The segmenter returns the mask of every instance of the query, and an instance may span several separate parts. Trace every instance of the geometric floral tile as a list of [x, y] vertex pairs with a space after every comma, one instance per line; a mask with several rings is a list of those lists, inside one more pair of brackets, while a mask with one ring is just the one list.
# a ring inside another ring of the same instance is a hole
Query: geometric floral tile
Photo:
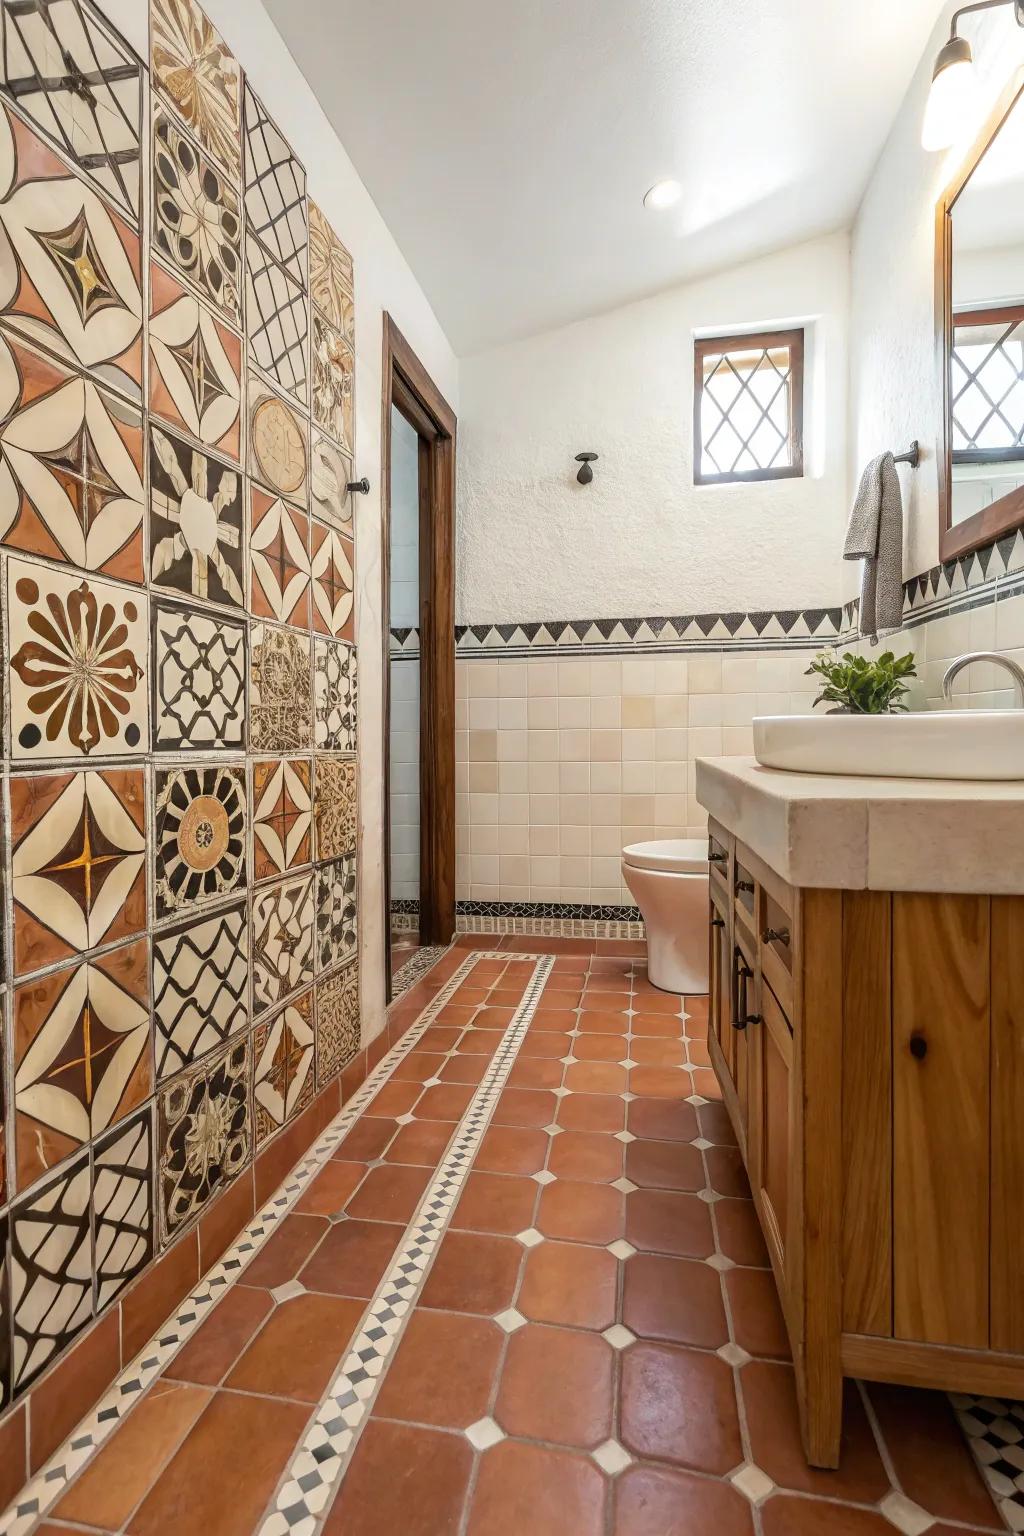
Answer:
[[250, 231], [254, 232], [275, 261], [286, 268], [291, 278], [305, 290], [307, 283], [306, 173], [294, 156], [280, 131], [246, 81], [245, 92], [245, 208]]
[[146, 924], [146, 795], [143, 769], [111, 769], [52, 775], [15, 776], [11, 780], [11, 885], [14, 907], [14, 973], [21, 975], [144, 931]]
[[310, 294], [314, 305], [349, 342], [354, 345], [354, 287], [352, 258], [316, 203], [311, 198], [308, 205], [309, 217], [309, 276]]
[[308, 302], [304, 292], [253, 236], [250, 227], [246, 244], [246, 301], [245, 316], [250, 358], [267, 377], [305, 404], [308, 398], [308, 369], [307, 358], [309, 329]]
[[257, 892], [253, 899], [253, 1011], [255, 1016], [282, 1002], [297, 989], [309, 985], [313, 978], [314, 914], [313, 871], [309, 871]]
[[354, 853], [328, 864], [318, 866], [316, 898], [316, 969], [318, 975], [353, 957], [357, 946], [357, 898], [356, 858]]
[[358, 960], [353, 960], [347, 967], [317, 981], [315, 990], [316, 1020], [317, 1088], [321, 1088], [336, 1077], [358, 1051], [360, 1042], [359, 979]]
[[240, 127], [241, 68], [219, 34], [193, 0], [152, 0], [151, 11], [152, 44], [151, 57], [154, 84], [169, 100], [203, 147], [218, 158], [236, 182], [240, 180], [241, 164]]
[[304, 507], [308, 498], [309, 443], [309, 423], [255, 374], [250, 373], [248, 380], [248, 419], [249, 473], [257, 480], [275, 492]]
[[311, 1103], [314, 1090], [314, 1034], [312, 1024], [313, 993], [307, 989], [272, 1019], [256, 1028], [253, 1041], [254, 1071], [254, 1132], [258, 1145]]
[[350, 343], [318, 313], [314, 313], [312, 332], [312, 420], [339, 443], [344, 452], [350, 454], [354, 452], [353, 409], [354, 354]]
[[353, 498], [347, 487], [352, 480], [352, 457], [345, 455], [319, 428], [313, 428], [310, 456], [311, 496], [314, 512], [350, 538], [353, 532]]
[[357, 706], [357, 669], [355, 648], [347, 644], [333, 641], [317, 636], [314, 642], [314, 674], [315, 746], [320, 750], [354, 754], [356, 750]]
[[152, 1110], [150, 1105], [96, 1144], [94, 1151], [93, 1190], [94, 1230], [97, 1311], [103, 1310], [148, 1263], [154, 1252], [152, 1189]]
[[247, 1026], [249, 966], [248, 915], [244, 901], [159, 933], [153, 939], [154, 971], [153, 1001], [156, 1078], [160, 1082], [189, 1066]]
[[[141, 203], [140, 156], [142, 73], [140, 63], [86, 0], [37, 0], [33, 6], [5, 5], [0, 18], [3, 34], [0, 49], [0, 81], [25, 114], [112, 198], [131, 218], [138, 220]], [[73, 81], [72, 68], [87, 78], [92, 109], [82, 110], [82, 98]]]
[[309, 519], [305, 513], [289, 506], [282, 500], [253, 485], [250, 489], [251, 499], [250, 550], [250, 610], [253, 615], [308, 629], [310, 621], [309, 593], [310, 559], [308, 551]]
[[313, 811], [315, 840], [315, 857], [318, 862], [334, 860], [356, 849], [357, 769], [355, 762], [317, 756], [315, 764]]
[[312, 555], [311, 560], [313, 612], [313, 628], [335, 638], [352, 641], [354, 637], [353, 586], [353, 541], [314, 519], [312, 523]]
[[156, 252], [205, 297], [218, 306], [236, 326], [240, 321], [240, 219], [236, 183], [219, 169], [154, 102], [153, 127], [153, 245]]
[[200, 442], [238, 461], [240, 450], [241, 339], [169, 274], [151, 261], [149, 342], [150, 352], [149, 411], [190, 432]]
[[79, 1333], [93, 1316], [93, 1285], [90, 1236], [90, 1189], [89, 1156], [86, 1152], [62, 1173], [11, 1208], [11, 1308], [13, 1319], [12, 1381], [15, 1393], [22, 1392]]
[[85, 182], [72, 175], [36, 135], [4, 106], [0, 113], [0, 268], [0, 306], [6, 329], [38, 343], [62, 359], [82, 367], [139, 404], [142, 396], [142, 313], [140, 244], [138, 233]]
[[254, 760], [253, 767], [252, 819], [253, 823], [253, 881], [258, 882], [273, 878], [310, 862], [311, 854], [311, 788], [312, 766], [309, 759], [285, 759]]
[[254, 624], [250, 633], [250, 684], [249, 717], [250, 745], [253, 751], [280, 752], [297, 751], [310, 746], [312, 737], [310, 673], [310, 637], [306, 634]]
[[152, 1088], [149, 1035], [148, 943], [143, 938], [86, 963], [77, 964], [16, 988], [14, 995], [14, 1098], [18, 1188], [26, 1189], [48, 1170], [143, 1102]]
[[188, 765], [155, 771], [154, 887], [157, 917], [162, 917], [244, 887], [246, 880], [246, 812], [245, 775], [243, 767], [227, 765]]
[[141, 415], [137, 408], [16, 339], [0, 335], [0, 538], [9, 546], [129, 581], [143, 582], [142, 521], [145, 501]]
[[244, 625], [220, 621], [196, 611], [161, 603], [154, 605], [154, 746], [156, 750], [208, 750], [212, 748], [245, 748], [245, 667], [246, 633]]
[[249, 1161], [251, 1143], [249, 1105], [250, 1077], [249, 1041], [243, 1038], [212, 1060], [162, 1087], [158, 1097], [158, 1179], [160, 1198], [162, 1244], [166, 1244], [183, 1226], [197, 1216], [215, 1194], [233, 1180]]
[[151, 511], [151, 561], [153, 581], [200, 599], [244, 608], [242, 539], [243, 533], [242, 474], [153, 426], [150, 439]]
[[12, 756], [22, 759], [144, 753], [149, 745], [145, 666], [148, 655], [148, 600], [145, 595], [12, 558], [8, 564], [8, 591]]

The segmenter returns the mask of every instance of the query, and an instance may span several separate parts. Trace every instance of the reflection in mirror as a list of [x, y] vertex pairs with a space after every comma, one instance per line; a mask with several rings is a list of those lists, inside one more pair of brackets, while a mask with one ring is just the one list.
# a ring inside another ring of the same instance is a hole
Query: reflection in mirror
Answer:
[[982, 154], [951, 210], [952, 238], [952, 309], [953, 327], [950, 368], [951, 525], [998, 504], [1008, 514], [1017, 509], [1024, 518], [1024, 99], [1022, 95]]

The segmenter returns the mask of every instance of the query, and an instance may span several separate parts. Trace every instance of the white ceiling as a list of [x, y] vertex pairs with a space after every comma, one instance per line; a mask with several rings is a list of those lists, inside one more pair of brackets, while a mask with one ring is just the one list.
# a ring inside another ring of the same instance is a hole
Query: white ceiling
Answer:
[[[264, 0], [268, 10], [324, 108], [460, 356], [557, 325], [849, 223], [940, 9], [942, 0], [433, 0]], [[643, 210], [641, 196], [654, 181], [671, 176], [683, 184], [683, 200], [667, 214]]]

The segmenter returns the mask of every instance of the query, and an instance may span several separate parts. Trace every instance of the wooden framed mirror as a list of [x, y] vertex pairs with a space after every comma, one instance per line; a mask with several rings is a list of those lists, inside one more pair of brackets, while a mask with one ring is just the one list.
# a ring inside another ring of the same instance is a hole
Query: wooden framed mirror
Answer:
[[945, 563], [1024, 524], [1024, 79], [1021, 75], [1001, 99], [966, 161], [938, 205], [936, 225], [936, 333], [942, 415], [938, 446], [940, 559]]

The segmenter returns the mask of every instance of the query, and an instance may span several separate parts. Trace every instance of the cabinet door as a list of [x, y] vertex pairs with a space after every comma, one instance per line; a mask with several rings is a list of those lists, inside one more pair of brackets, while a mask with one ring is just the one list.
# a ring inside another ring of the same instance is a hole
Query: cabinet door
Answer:
[[758, 994], [755, 969], [740, 946], [736, 944], [733, 954], [733, 1011], [731, 1026], [735, 1084], [741, 1123], [741, 1140], [746, 1153], [749, 1136], [752, 1073], [756, 1043], [752, 1032], [759, 1027]]
[[758, 1026], [758, 1048], [755, 1054], [755, 1083], [753, 1091], [757, 1117], [755, 1185], [764, 1233], [778, 1272], [784, 1275], [790, 1200], [790, 1132], [793, 1121], [790, 1103], [793, 1053], [792, 1036], [788, 1023], [769, 987], [763, 984], [760, 998], [762, 1023]]
[[732, 983], [727, 915], [722, 902], [713, 898], [710, 911], [710, 981], [709, 1020], [730, 1075], [734, 1082], [735, 1063], [732, 1023]]

